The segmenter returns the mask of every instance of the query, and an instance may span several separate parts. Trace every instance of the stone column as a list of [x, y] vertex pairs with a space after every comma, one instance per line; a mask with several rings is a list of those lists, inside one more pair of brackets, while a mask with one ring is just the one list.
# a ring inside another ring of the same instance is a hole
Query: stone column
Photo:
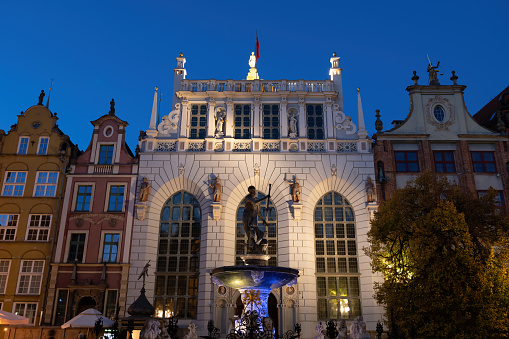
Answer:
[[207, 133], [205, 137], [210, 138], [214, 137], [215, 133], [215, 105], [216, 103], [214, 98], [210, 96], [208, 104], [207, 129]]
[[305, 104], [304, 97], [300, 97], [299, 100], [299, 114], [298, 121], [299, 127], [298, 132], [299, 138], [303, 138], [307, 137], [307, 129], [306, 131], [307, 120], [305, 108]]
[[288, 103], [286, 99], [286, 95], [281, 98], [280, 109], [280, 124], [281, 128], [280, 132], [281, 138], [285, 138], [288, 137], [288, 122], [287, 105]]
[[324, 121], [325, 125], [324, 127], [325, 131], [325, 138], [333, 138], [334, 136], [334, 119], [332, 109], [332, 102], [331, 98], [328, 97], [326, 102], [325, 105], [325, 117]]
[[180, 124], [180, 132], [179, 136], [182, 138], [187, 138], [188, 136], [188, 124], [190, 109], [191, 107], [187, 99], [188, 98], [183, 98], [182, 103], [182, 118]]
[[252, 121], [253, 131], [252, 138], [260, 138], [261, 122], [260, 115], [261, 117], [261, 111], [260, 106], [261, 108], [261, 103], [259, 97], [255, 97], [254, 100], [253, 104], [254, 106], [252, 110]]
[[234, 116], [233, 107], [234, 107], [232, 98], [228, 97], [226, 102], [227, 108], [227, 114], [226, 129], [225, 134], [226, 132], [226, 137], [233, 137]]

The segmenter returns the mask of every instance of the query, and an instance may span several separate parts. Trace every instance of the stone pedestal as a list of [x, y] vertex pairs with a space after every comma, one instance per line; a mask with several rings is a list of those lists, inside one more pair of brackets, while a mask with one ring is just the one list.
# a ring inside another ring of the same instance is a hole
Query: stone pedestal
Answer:
[[298, 202], [293, 202], [291, 206], [292, 210], [293, 208], [293, 212], [294, 220], [296, 221], [300, 221], [302, 218], [302, 211], [303, 207], [302, 203]]
[[148, 211], [148, 207], [146, 203], [140, 203], [135, 205], [136, 209], [137, 220], [141, 221], [145, 220], [147, 209]]
[[221, 219], [221, 217], [222, 207], [220, 202], [213, 202], [212, 205], [213, 219], [217, 221]]
[[378, 204], [375, 202], [370, 202], [369, 204], [368, 202], [366, 207], [371, 221], [374, 217], [374, 213], [378, 210]]

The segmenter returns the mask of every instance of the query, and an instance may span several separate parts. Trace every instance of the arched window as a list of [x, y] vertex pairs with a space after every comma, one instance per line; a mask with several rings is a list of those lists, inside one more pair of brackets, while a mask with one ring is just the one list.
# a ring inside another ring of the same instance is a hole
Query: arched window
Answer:
[[[262, 201], [260, 210], [268, 225], [268, 227], [264, 226], [261, 219], [258, 216], [258, 228], [266, 233], [266, 237], [268, 241], [268, 245], [267, 254], [271, 256], [267, 264], [270, 266], [277, 266], [277, 213], [273, 203], [270, 199], [267, 207], [267, 200]], [[243, 265], [244, 263], [240, 256], [246, 254], [246, 249], [244, 245], [248, 239], [243, 228], [242, 217], [245, 205], [243, 199], [237, 210], [236, 235], [236, 265]], [[257, 200], [266, 196], [258, 191]]]
[[156, 272], [155, 301], [156, 317], [168, 317], [176, 315], [180, 318], [191, 319], [196, 319], [199, 269], [199, 256], [201, 225], [201, 211], [198, 201], [189, 192], [181, 191], [171, 197], [162, 208], [159, 233], [159, 242]]
[[318, 316], [319, 320], [334, 319], [353, 319], [361, 314], [360, 303], [360, 290], [354, 212], [348, 201], [342, 196], [335, 192], [329, 192], [319, 199], [314, 211], [316, 270], [318, 309]]

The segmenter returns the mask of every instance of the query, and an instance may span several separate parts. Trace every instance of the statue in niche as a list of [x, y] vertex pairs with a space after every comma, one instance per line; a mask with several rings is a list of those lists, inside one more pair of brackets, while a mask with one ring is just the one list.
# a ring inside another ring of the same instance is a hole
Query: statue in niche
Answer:
[[298, 181], [297, 176], [294, 176], [293, 182], [292, 180], [287, 180], [287, 182], [290, 186], [290, 190], [293, 202], [299, 202], [300, 200], [301, 190], [300, 185]]
[[297, 111], [294, 109], [290, 109], [288, 116], [289, 121], [288, 122], [290, 136], [291, 138], [295, 138], [297, 136], [298, 128], [297, 123], [298, 125], [298, 118], [297, 120], [298, 115]]
[[248, 189], [249, 194], [244, 199], [245, 208], [242, 217], [243, 227], [248, 240], [247, 246], [248, 248], [248, 253], [252, 253], [258, 249], [257, 246], [261, 246], [262, 248], [266, 248], [268, 243], [264, 236], [265, 236], [264, 232], [259, 229], [257, 222], [257, 217], [260, 217], [264, 225], [269, 226], [261, 213], [261, 209], [260, 204], [263, 200], [270, 199], [270, 187], [269, 190], [269, 194], [262, 198], [256, 200], [256, 188], [253, 186], [249, 186]]
[[375, 188], [371, 178], [369, 177], [368, 176], [366, 183], [366, 189], [367, 199], [368, 203], [374, 202], [375, 198]]
[[211, 180], [209, 183], [209, 187], [213, 188], [214, 192], [213, 201], [216, 202], [220, 202], [221, 200], [222, 187], [220, 179], [218, 175], [215, 179], [214, 183], [213, 184]]
[[148, 197], [150, 189], [150, 183], [149, 183], [147, 178], [145, 177], [144, 177], [140, 186], [140, 192], [139, 201], [142, 202], [146, 202], [148, 199]]
[[216, 138], [219, 137], [223, 136], [224, 132], [223, 134], [224, 123], [226, 120], [226, 110], [222, 107], [217, 107], [215, 111], [215, 122], [216, 120], [215, 134]]

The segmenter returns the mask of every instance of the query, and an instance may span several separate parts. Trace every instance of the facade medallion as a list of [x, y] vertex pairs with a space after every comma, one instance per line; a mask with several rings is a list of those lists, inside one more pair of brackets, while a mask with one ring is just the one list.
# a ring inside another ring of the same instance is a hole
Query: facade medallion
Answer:
[[427, 122], [432, 125], [435, 126], [437, 131], [442, 130], [446, 131], [451, 125], [455, 123], [454, 107], [450, 103], [448, 99], [444, 98], [437, 94], [436, 96], [428, 100], [425, 111], [426, 115]]

